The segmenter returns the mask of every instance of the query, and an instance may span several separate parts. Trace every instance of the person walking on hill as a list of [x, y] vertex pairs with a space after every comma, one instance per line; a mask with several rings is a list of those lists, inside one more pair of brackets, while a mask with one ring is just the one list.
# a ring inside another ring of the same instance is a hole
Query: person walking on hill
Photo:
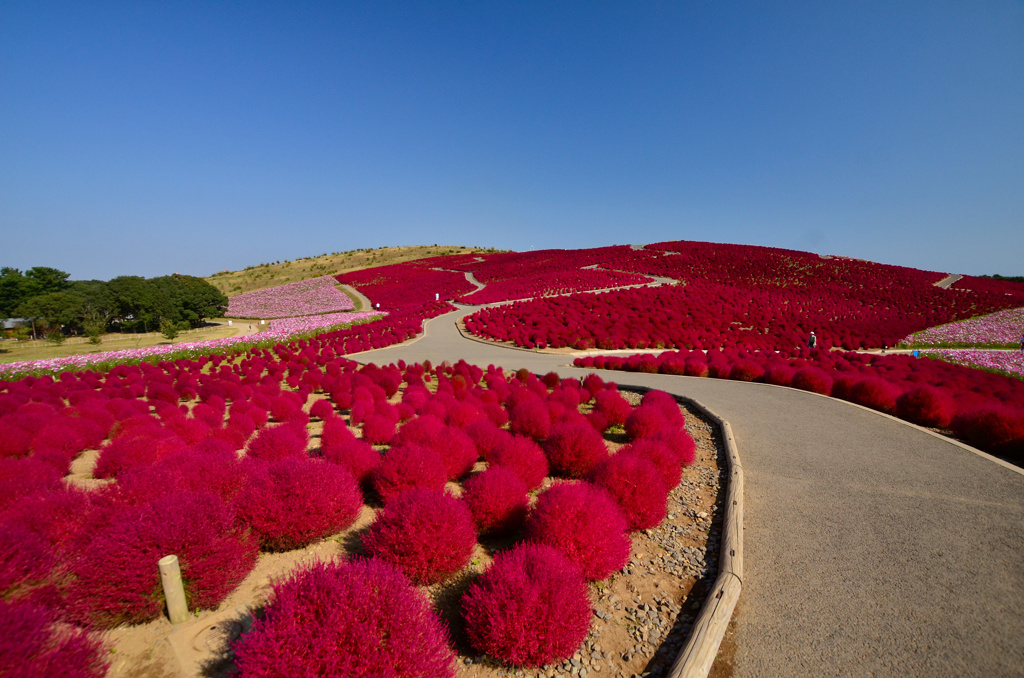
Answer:
[[812, 349], [816, 348], [817, 344], [817, 339], [814, 331], [811, 331], [808, 341], [808, 348]]
[[1024, 351], [1024, 334], [1022, 334], [1021, 339], [1021, 350]]

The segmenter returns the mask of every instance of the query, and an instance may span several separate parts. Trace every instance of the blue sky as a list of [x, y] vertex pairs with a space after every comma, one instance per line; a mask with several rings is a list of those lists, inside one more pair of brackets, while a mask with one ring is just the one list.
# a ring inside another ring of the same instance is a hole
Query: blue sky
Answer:
[[947, 272], [1024, 274], [1024, 2], [859, 2], [855, 3], [611, 2], [352, 3], [250, 2], [55, 3], [13, 0], [0, 4], [0, 266], [58, 266], [77, 279], [178, 272], [199, 275], [270, 261], [354, 248], [425, 243], [480, 245], [520, 250], [692, 239], [765, 245], [844, 255]]

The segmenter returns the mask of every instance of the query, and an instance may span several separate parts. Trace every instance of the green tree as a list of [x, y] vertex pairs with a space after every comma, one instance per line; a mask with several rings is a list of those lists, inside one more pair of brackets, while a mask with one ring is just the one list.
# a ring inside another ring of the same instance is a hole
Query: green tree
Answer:
[[64, 327], [72, 331], [78, 331], [82, 328], [84, 298], [73, 291], [62, 291], [34, 296], [23, 302], [14, 310], [19, 317], [39, 319], [49, 329]]
[[28, 297], [64, 291], [70, 288], [71, 284], [68, 280], [69, 274], [56, 268], [37, 266], [26, 271], [24, 275], [26, 282]]
[[80, 312], [81, 316], [80, 323], [84, 325], [88, 323], [95, 326], [100, 326], [104, 331], [117, 312], [117, 305], [108, 283], [96, 280], [72, 282], [70, 291], [81, 298]]
[[25, 277], [19, 269], [10, 267], [1, 267], [0, 272], [0, 317], [5, 318], [12, 317], [16, 308], [27, 298], [27, 285]]
[[186, 323], [193, 328], [201, 325], [206, 318], [223, 317], [225, 308], [228, 302], [227, 297], [218, 289], [204, 280], [193, 276], [175, 275], [154, 278], [149, 281], [156, 301], [154, 312], [161, 317], [168, 318], [180, 323]]
[[179, 332], [178, 324], [171, 320], [165, 318], [160, 321], [160, 333], [169, 340], [172, 341], [178, 336]]
[[119, 276], [114, 278], [107, 283], [108, 289], [113, 297], [115, 310], [114, 319], [118, 321], [123, 330], [132, 331], [138, 328], [148, 331], [149, 326], [156, 325], [156, 320], [152, 313], [152, 309], [154, 304], [153, 291], [147, 280], [139, 276]]

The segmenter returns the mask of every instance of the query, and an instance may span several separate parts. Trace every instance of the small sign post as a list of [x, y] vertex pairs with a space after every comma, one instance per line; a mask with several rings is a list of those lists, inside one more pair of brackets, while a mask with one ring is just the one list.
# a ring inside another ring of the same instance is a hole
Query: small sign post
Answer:
[[185, 621], [189, 615], [177, 555], [169, 555], [162, 558], [158, 561], [159, 571], [166, 601], [169, 619], [172, 624], [179, 624]]

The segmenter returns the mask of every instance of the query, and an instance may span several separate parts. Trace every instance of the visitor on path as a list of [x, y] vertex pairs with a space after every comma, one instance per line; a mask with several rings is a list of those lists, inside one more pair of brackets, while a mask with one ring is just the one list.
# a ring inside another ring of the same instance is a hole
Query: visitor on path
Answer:
[[1021, 341], [1021, 350], [1024, 351], [1024, 334], [1022, 334]]
[[814, 331], [811, 331], [808, 341], [808, 347], [812, 349], [816, 348], [817, 343], [817, 339]]

